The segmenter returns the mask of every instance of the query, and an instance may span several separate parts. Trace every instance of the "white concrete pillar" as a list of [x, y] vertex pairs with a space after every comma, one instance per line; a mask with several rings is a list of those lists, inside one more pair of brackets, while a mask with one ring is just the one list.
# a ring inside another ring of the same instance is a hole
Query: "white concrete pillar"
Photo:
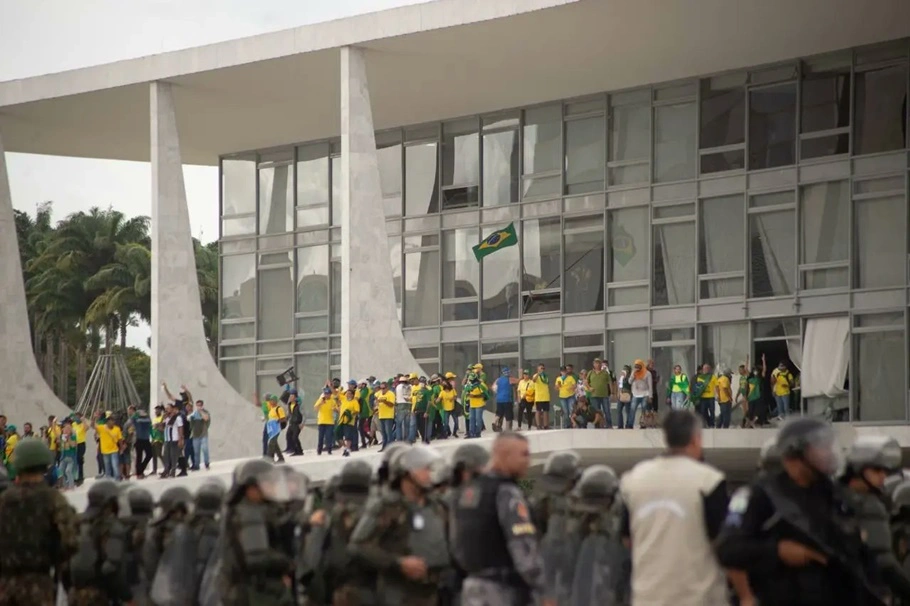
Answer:
[[342, 209], [341, 346], [341, 377], [343, 381], [352, 378], [360, 379], [370, 375], [385, 379], [397, 372], [421, 372], [404, 339], [396, 309], [385, 221], [364, 51], [360, 48], [344, 47], [341, 51], [341, 80]]
[[221, 374], [211, 355], [204, 335], [201, 306], [184, 180], [172, 87], [168, 82], [152, 82], [150, 86], [151, 157], [152, 173], [152, 211], [151, 224], [152, 254], [151, 319], [152, 335], [151, 374], [152, 406], [165, 399], [160, 382], [166, 381], [171, 392], [176, 396], [181, 384], [186, 384], [194, 398], [203, 400], [212, 417], [209, 438], [212, 458], [224, 459], [261, 454], [261, 415], [252, 404], [252, 394], [238, 394]]
[[31, 422], [36, 429], [45, 424], [49, 415], [64, 416], [70, 413], [70, 409], [58, 399], [46, 382], [37, 365], [32, 345], [23, 276], [5, 155], [2, 139], [0, 135], [0, 383], [3, 387], [3, 402], [0, 406], [0, 414], [6, 415], [10, 424], [15, 424], [21, 430], [23, 422]]

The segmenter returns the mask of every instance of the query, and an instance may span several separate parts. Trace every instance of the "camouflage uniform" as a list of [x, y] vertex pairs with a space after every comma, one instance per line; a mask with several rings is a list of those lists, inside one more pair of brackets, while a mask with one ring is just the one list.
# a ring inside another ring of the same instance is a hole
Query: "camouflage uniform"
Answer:
[[43, 473], [54, 460], [48, 448], [39, 440], [28, 438], [18, 444], [14, 456], [21, 483], [9, 487], [0, 497], [0, 602], [0, 606], [53, 606], [57, 589], [52, 570], [60, 577], [65, 563], [77, 548], [77, 520], [75, 512], [61, 493], [47, 485], [43, 479]]

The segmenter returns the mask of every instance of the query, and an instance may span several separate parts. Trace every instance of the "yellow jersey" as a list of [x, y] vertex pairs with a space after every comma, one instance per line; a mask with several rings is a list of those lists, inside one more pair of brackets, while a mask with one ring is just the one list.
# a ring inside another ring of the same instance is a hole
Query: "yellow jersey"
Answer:
[[122, 433], [120, 428], [116, 426], [110, 428], [106, 425], [98, 425], [99, 447], [102, 455], [107, 455], [116, 453], [119, 449], [119, 442], [122, 438]]
[[84, 423], [78, 422], [73, 422], [72, 425], [73, 431], [76, 437], [77, 444], [84, 444], [86, 439], [86, 432]]
[[314, 408], [317, 412], [317, 424], [322, 425], [334, 425], [334, 412], [338, 404], [337, 399], [333, 396], [326, 397], [322, 396], [315, 403]]
[[779, 369], [775, 369], [771, 375], [771, 379], [773, 387], [773, 394], [779, 396], [790, 395], [793, 381], [793, 377], [789, 370], [782, 371]]
[[471, 409], [479, 408], [483, 408], [486, 403], [486, 398], [484, 395], [484, 390], [479, 386], [472, 389], [469, 393], [469, 404]]
[[715, 380], [715, 393], [717, 398], [720, 403], [731, 403], [730, 391], [731, 387], [730, 379], [726, 375], [722, 375]]
[[456, 390], [452, 389], [442, 389], [439, 395], [439, 399], [442, 403], [442, 409], [447, 412], [451, 412], [454, 411], [457, 394]]
[[555, 384], [559, 391], [559, 397], [563, 399], [567, 398], [571, 398], [575, 396], [575, 390], [577, 382], [573, 375], [562, 376], [562, 375], [555, 379]]
[[396, 397], [393, 391], [388, 390], [384, 393], [378, 390], [375, 395], [375, 404], [378, 408], [378, 418], [381, 420], [390, 420], [394, 419]]
[[535, 402], [550, 403], [550, 394], [548, 381], [543, 380], [538, 374], [534, 380], [534, 392]]
[[[347, 425], [355, 425], [357, 416], [360, 412], [360, 402], [355, 398], [348, 400], [346, 396], [341, 399], [339, 415], [339, 423]], [[349, 418], [345, 418], [345, 413], [350, 413], [346, 416]]]
[[57, 425], [48, 428], [47, 433], [49, 444], [49, 448], [53, 451], [57, 451], [59, 442], [62, 431]]

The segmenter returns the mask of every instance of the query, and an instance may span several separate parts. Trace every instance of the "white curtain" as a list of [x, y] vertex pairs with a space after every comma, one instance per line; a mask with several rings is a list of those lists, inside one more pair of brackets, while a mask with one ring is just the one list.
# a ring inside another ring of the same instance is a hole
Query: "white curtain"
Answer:
[[[792, 222], [792, 211], [783, 213], [773, 213], [757, 214], [750, 217], [752, 223], [759, 235], [761, 243], [761, 252], [769, 281], [773, 291], [777, 295], [792, 292], [793, 272], [793, 253], [784, 246], [780, 246], [782, 237], [772, 242], [772, 235], [776, 229], [786, 229], [786, 226], [780, 226], [781, 220]], [[792, 249], [792, 239], [789, 243]]]
[[824, 397], [833, 399], [847, 394], [843, 388], [849, 364], [849, 318], [845, 316], [836, 317], [814, 318], [807, 321], [802, 354], [801, 378], [802, 398]]
[[664, 264], [668, 305], [675, 305], [693, 303], [695, 299], [695, 279], [693, 275], [694, 255], [694, 223], [687, 222], [662, 225], [657, 229], [657, 236], [660, 240], [662, 257]]

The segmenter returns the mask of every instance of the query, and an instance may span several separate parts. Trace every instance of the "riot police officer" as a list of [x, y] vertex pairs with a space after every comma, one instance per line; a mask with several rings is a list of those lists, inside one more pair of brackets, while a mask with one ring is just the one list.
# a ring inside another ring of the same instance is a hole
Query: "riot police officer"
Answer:
[[401, 441], [396, 441], [383, 448], [381, 461], [376, 473], [376, 486], [379, 488], [386, 488], [389, 483], [389, 466], [392, 458], [396, 452], [406, 449], [409, 445]]
[[490, 455], [488, 451], [477, 443], [467, 443], [458, 447], [453, 454], [452, 459], [452, 477], [451, 484], [452, 488], [457, 488], [468, 483], [481, 472], [488, 463], [490, 459]]
[[143, 567], [150, 587], [154, 582], [162, 555], [169, 544], [174, 531], [178, 525], [184, 521], [189, 513], [192, 501], [192, 496], [188, 490], [180, 485], [169, 488], [162, 493], [158, 505], [159, 513], [148, 525], [142, 555]]
[[45, 473], [54, 460], [52, 453], [40, 439], [26, 438], [18, 443], [13, 452], [13, 463], [17, 477], [16, 483], [8, 487], [0, 497], [0, 573], [0, 604], [28, 604], [38, 606], [52, 606], [58, 584], [51, 581], [55, 576], [59, 582], [62, 568], [78, 546], [78, 524], [75, 512], [60, 492], [48, 486], [45, 481]]
[[910, 574], [910, 536], [910, 479], [905, 479], [901, 477], [900, 481], [894, 486], [890, 492], [892, 536], [893, 550], [897, 559], [901, 563], [902, 569], [906, 574]]
[[567, 496], [575, 484], [581, 472], [580, 467], [580, 456], [575, 452], [570, 450], [557, 452], [550, 455], [545, 462], [542, 475], [535, 484], [535, 493], [530, 500], [533, 521], [541, 536], [546, 536], [548, 529], [548, 525], [553, 514], [564, 517], [556, 519], [564, 519], [567, 503]]
[[571, 494], [569, 533], [570, 541], [573, 548], [570, 555], [574, 574], [571, 580], [570, 590], [561, 602], [577, 606], [609, 606], [628, 603], [631, 563], [629, 552], [620, 539], [619, 524], [613, 507], [619, 487], [619, 481], [613, 469], [605, 465], [594, 465], [584, 470]]
[[454, 509], [456, 533], [453, 545], [453, 553], [459, 567], [468, 574], [462, 589], [461, 602], [463, 606], [525, 606], [538, 599], [545, 606], [552, 606], [556, 603], [546, 591], [543, 564], [538, 547], [538, 536], [526, 501], [517, 481], [525, 476], [530, 464], [530, 452], [527, 440], [523, 435], [511, 432], [503, 432], [494, 439], [489, 468], [460, 489]]
[[118, 520], [120, 489], [114, 481], [102, 479], [93, 484], [88, 492], [88, 506], [81, 518], [79, 548], [70, 565], [72, 587], [69, 594], [69, 603], [73, 606], [93, 606], [97, 604], [123, 604], [132, 601], [132, 593], [128, 577], [127, 557], [128, 539], [125, 526]]
[[148, 583], [141, 565], [141, 557], [148, 525], [154, 512], [154, 499], [148, 491], [140, 487], [130, 487], [125, 494], [129, 510], [122, 519], [126, 535], [127, 575], [135, 603], [139, 606], [145, 606], [148, 602]]
[[275, 505], [287, 502], [290, 493], [285, 477], [269, 460], [255, 459], [242, 464], [234, 471], [234, 482], [228, 493], [224, 514], [224, 530], [223, 553], [215, 590], [225, 606], [290, 606], [293, 602], [289, 572], [291, 564], [287, 555], [280, 547], [276, 532]]
[[433, 468], [440, 458], [436, 451], [426, 446], [419, 445], [396, 451], [389, 462], [389, 490], [371, 499], [351, 535], [349, 553], [357, 560], [378, 574], [378, 603], [389, 606], [398, 604], [421, 605], [435, 605], [437, 601], [437, 588], [440, 578], [450, 565], [444, 509], [431, 497]]
[[197, 582], [201, 582], [204, 570], [216, 545], [219, 533], [219, 515], [226, 491], [221, 481], [211, 480], [199, 487], [195, 496], [193, 510], [187, 521], [190, 530], [195, 541], [195, 562]]
[[843, 492], [831, 479], [839, 469], [842, 456], [832, 427], [819, 419], [804, 417], [788, 421], [779, 430], [777, 442], [782, 460], [783, 471], [759, 476], [746, 494], [731, 499], [726, 519], [716, 544], [716, 550], [720, 563], [727, 568], [745, 571], [752, 591], [760, 603], [781, 606], [817, 606], [836, 604], [875, 604], [877, 599], [870, 589], [868, 579], [868, 555], [862, 543], [857, 525]]
[[910, 579], [903, 571], [893, 551], [889, 514], [883, 501], [884, 496], [882, 491], [887, 477], [901, 466], [901, 448], [897, 441], [888, 436], [858, 436], [847, 456], [847, 463], [842, 479], [854, 497], [852, 501], [860, 527], [863, 540], [874, 558], [881, 574], [882, 596], [897, 596], [904, 602], [910, 600]]
[[776, 436], [770, 438], [764, 442], [760, 450], [758, 466], [760, 472], [769, 473], [776, 473], [782, 470], [780, 453], [777, 444]]

